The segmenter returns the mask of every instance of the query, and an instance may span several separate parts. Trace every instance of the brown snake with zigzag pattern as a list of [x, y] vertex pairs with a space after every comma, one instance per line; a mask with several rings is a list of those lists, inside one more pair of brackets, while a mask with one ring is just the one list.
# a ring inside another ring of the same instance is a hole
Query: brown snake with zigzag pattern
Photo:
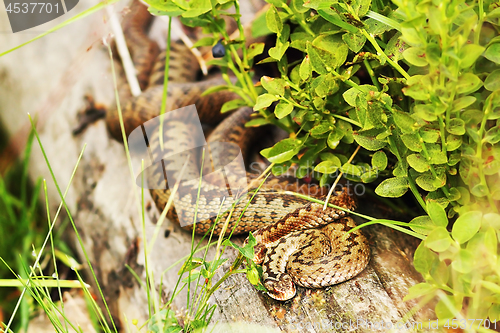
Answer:
[[[319, 288], [342, 282], [360, 273], [366, 266], [369, 260], [369, 249], [367, 240], [359, 230], [346, 234], [356, 225], [345, 211], [331, 208], [323, 209], [322, 205], [280, 192], [284, 185], [288, 191], [300, 192], [321, 197], [325, 195], [325, 190], [315, 185], [299, 184], [296, 179], [284, 178], [268, 180], [244, 210], [251, 197], [250, 193], [236, 205], [229, 224], [229, 230], [235, 228], [234, 234], [253, 232], [258, 242], [254, 261], [263, 265], [263, 283], [271, 297], [280, 300], [291, 299], [296, 293], [294, 284], [311, 288]], [[209, 137], [207, 142], [228, 141], [238, 143], [244, 154], [252, 139], [252, 130], [244, 127], [252, 112], [250, 108], [242, 108], [224, 120], [219, 111], [223, 103], [236, 97], [232, 92], [221, 91], [205, 96], [200, 96], [207, 88], [225, 83], [219, 79], [195, 82], [196, 69], [198, 65], [182, 45], [173, 43], [171, 54], [167, 106], [168, 111], [195, 104], [202, 122], [214, 125], [219, 124]], [[165, 56], [160, 54], [157, 44], [148, 39], [146, 31], [151, 19], [149, 12], [138, 1], [131, 4], [131, 12], [125, 17], [123, 25], [125, 36], [138, 72], [138, 77], [143, 93], [137, 97], [131, 97], [125, 84], [120, 89], [120, 100], [127, 102], [122, 106], [126, 134], [130, 134], [135, 128], [159, 114], [162, 97]], [[183, 142], [189, 147], [191, 129], [180, 118], [171, 131], [164, 131], [164, 140], [174, 137], [181, 151]], [[116, 110], [106, 114], [106, 121], [109, 131], [114, 138], [121, 140], [121, 133]], [[170, 190], [153, 189], [151, 193], [158, 209], [162, 212], [170, 195]], [[332, 198], [332, 204], [351, 210], [355, 207], [353, 199], [345, 191]], [[197, 213], [202, 214], [219, 209], [221, 201], [213, 202], [200, 196]], [[178, 198], [183, 204], [182, 214], [193, 214], [195, 198]], [[196, 223], [196, 233], [204, 233], [210, 229], [215, 219], [210, 218]], [[149, 148], [156, 156], [161, 153], [155, 137], [151, 140]], [[218, 235], [228, 213], [226, 211], [213, 231]], [[222, 211], [230, 209], [233, 202], [229, 200], [224, 203]], [[176, 218], [176, 212], [172, 208], [168, 216]], [[217, 191], [217, 185], [212, 185], [212, 190]], [[161, 181], [161, 174], [155, 181]], [[241, 213], [241, 221], [237, 221]], [[190, 170], [195, 173], [200, 171]]]

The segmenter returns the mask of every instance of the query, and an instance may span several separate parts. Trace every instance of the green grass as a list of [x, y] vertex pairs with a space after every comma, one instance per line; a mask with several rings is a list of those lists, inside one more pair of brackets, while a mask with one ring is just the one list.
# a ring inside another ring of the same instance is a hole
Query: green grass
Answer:
[[[40, 207], [36, 204], [41, 185], [40, 179], [30, 190], [27, 171], [32, 140], [28, 144], [24, 153], [26, 157], [7, 172], [5, 176], [0, 178], [0, 255], [22, 278], [27, 279], [24, 268], [30, 265], [33, 251], [31, 244], [40, 244], [40, 232], [45, 226], [35, 222]], [[0, 288], [0, 308], [5, 316], [11, 314], [15, 307], [8, 301], [16, 297], [18, 291], [14, 288]], [[30, 305], [27, 299], [20, 303], [19, 312], [18, 327], [26, 327], [29, 319], [29, 311]], [[0, 263], [0, 279], [5, 279], [9, 277], [13, 277], [9, 270], [4, 265]]]
[[[0, 331], [13, 332], [27, 329], [30, 318], [36, 305], [43, 309], [56, 331], [65, 333], [71, 328], [77, 331], [81, 330], [66, 317], [62, 297], [62, 288], [82, 288], [96, 329], [106, 332], [116, 332], [117, 330], [106, 303], [95, 274], [64, 198], [69, 187], [85, 147], [83, 148], [67, 189], [62, 193], [31, 118], [33, 130], [22, 161], [5, 179], [0, 178], [0, 217], [3, 222], [0, 226], [0, 238], [7, 240], [0, 242], [0, 283], [1, 307], [6, 310], [5, 323], [0, 327]], [[145, 283], [139, 280], [148, 296], [149, 319], [146, 323], [129, 322], [128, 318], [124, 318], [126, 323], [139, 329], [174, 332], [182, 329], [171, 307], [173, 300], [185, 287], [188, 291], [188, 317], [192, 319], [185, 322], [185, 331], [195, 331], [207, 326], [210, 322], [216, 306], [208, 306], [208, 299], [230, 275], [247, 271], [238, 269], [244, 259], [242, 255], [237, 258], [232, 267], [219, 281], [213, 281], [215, 273], [226, 260], [222, 258], [226, 248], [231, 243], [223, 242], [223, 236], [212, 242], [213, 234], [209, 233], [196, 242], [193, 229], [191, 252], [168, 269], [172, 269], [182, 263], [179, 273], [179, 279], [170, 299], [166, 304], [161, 304], [162, 295], [157, 293], [155, 286], [155, 277], [150, 269], [148, 257], [172, 202], [170, 201], [160, 217], [153, 238], [148, 242], [144, 242], [146, 277]], [[54, 216], [50, 214], [46, 183], [40, 179], [29, 190], [28, 165], [34, 137], [36, 138], [57, 189], [61, 202]], [[65, 253], [69, 253], [66, 245], [58, 240], [67, 223], [71, 224], [83, 251], [90, 275], [98, 289], [98, 293], [105, 308], [104, 314], [90, 293], [89, 285], [83, 281], [79, 271], [80, 266], [74, 259], [65, 257]], [[33, 41], [103, 7], [101, 3], [66, 21], [45, 33], [31, 40]], [[135, 192], [142, 223], [143, 239], [146, 239], [145, 228], [144, 189], [140, 189], [140, 196]], [[58, 269], [63, 265], [69, 266], [74, 272], [77, 281], [65, 281], [58, 278]], [[69, 219], [61, 225], [56, 226], [60, 212], [64, 207]], [[214, 260], [209, 261], [207, 257], [209, 247], [216, 245], [216, 254]], [[45, 198], [45, 211], [37, 201], [43, 188]], [[1, 56], [29, 43], [29, 42], [0, 54]], [[134, 176], [131, 169], [131, 185], [135, 187]], [[130, 166], [130, 156], [126, 144], [125, 149]], [[19, 187], [15, 182], [20, 176], [22, 180]], [[193, 257], [199, 252], [203, 253], [202, 258]], [[202, 245], [207, 236], [209, 245]], [[123, 123], [120, 110], [120, 121], [123, 129]], [[119, 111], [120, 103], [116, 94]], [[228, 218], [225, 225], [227, 229]]]

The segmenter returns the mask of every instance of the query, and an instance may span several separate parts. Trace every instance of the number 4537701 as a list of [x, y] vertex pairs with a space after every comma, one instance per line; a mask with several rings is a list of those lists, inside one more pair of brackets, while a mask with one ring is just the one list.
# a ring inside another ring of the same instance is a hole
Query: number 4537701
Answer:
[[53, 5], [52, 3], [9, 3], [5, 10], [9, 13], [47, 13], [51, 13], [54, 9], [56, 13], [59, 13], [59, 4], [57, 3]]
[[488, 319], [459, 319], [461, 320], [455, 319], [451, 319], [453, 320], [447, 320], [443, 326], [444, 327], [450, 329], [456, 329], [460, 328], [463, 329], [480, 328], [480, 327], [496, 329], [497, 327], [497, 323], [495, 319], [495, 321], [491, 321]]

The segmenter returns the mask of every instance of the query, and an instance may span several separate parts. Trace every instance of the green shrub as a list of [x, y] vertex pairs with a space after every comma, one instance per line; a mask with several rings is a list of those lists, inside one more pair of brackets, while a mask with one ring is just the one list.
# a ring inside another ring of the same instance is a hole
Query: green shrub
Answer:
[[[234, 17], [241, 31], [238, 1], [179, 0], [150, 1], [154, 13], [180, 17], [185, 24], [202, 27], [213, 36], [199, 40], [198, 45], [215, 45], [221, 38], [227, 52], [223, 58], [211, 62], [222, 69], [228, 84], [225, 88], [237, 92], [242, 99], [226, 103], [223, 112], [245, 105], [251, 106], [260, 114], [247, 125], [256, 126], [273, 123], [288, 131], [291, 136], [261, 153], [273, 163], [273, 172], [279, 175], [295, 163], [297, 177], [315, 174], [322, 185], [332, 184], [336, 172], [343, 172], [348, 179], [363, 183], [378, 182], [375, 193], [381, 197], [398, 198], [410, 190], [424, 215], [416, 217], [407, 225], [424, 239], [415, 253], [414, 264], [426, 281], [413, 287], [406, 299], [424, 297], [425, 302], [437, 296], [436, 313], [439, 319], [488, 318], [492, 321], [500, 319], [500, 261], [497, 255], [500, 232], [500, 178], [500, 119], [500, 4], [485, 0], [474, 1], [358, 0], [339, 1], [299, 0], [267, 0], [270, 6], [265, 15], [257, 19], [253, 32], [257, 34], [274, 33], [277, 40], [268, 53], [269, 57], [259, 63], [275, 62], [282, 76], [274, 78], [262, 77], [260, 86], [253, 86], [250, 69], [253, 57], [263, 52], [265, 45], [258, 43], [245, 47], [244, 38], [230, 40], [222, 19], [224, 15]], [[239, 83], [232, 84], [227, 75], [229, 70], [236, 74]], [[289, 49], [301, 50], [301, 56], [289, 59]], [[359, 144], [363, 149], [352, 161], [347, 162]], [[228, 8], [236, 7], [236, 14], [228, 14]], [[243, 49], [242, 58], [238, 56], [237, 49]]]

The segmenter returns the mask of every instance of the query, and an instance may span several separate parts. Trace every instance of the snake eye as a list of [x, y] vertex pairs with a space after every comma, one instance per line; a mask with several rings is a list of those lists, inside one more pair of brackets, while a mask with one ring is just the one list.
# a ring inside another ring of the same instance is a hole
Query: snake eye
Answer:
[[212, 49], [212, 53], [214, 58], [221, 58], [225, 56], [225, 48], [223, 44], [222, 43], [222, 39], [218, 41], [218, 42]]

